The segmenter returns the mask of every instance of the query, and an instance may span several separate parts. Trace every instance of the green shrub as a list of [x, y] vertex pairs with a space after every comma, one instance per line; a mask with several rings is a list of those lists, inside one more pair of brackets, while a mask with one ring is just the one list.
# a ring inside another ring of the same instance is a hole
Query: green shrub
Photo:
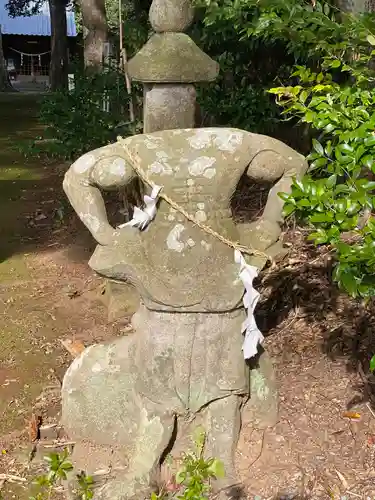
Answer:
[[[133, 124], [128, 121], [128, 107], [129, 97], [127, 93], [123, 75], [115, 70], [110, 69], [99, 74], [76, 70], [73, 89], [56, 92], [47, 96], [41, 105], [40, 120], [45, 127], [43, 150], [50, 154], [69, 159], [75, 158], [88, 151], [115, 141], [118, 134], [125, 136], [133, 134], [138, 124]], [[39, 152], [38, 142], [34, 142], [34, 152]]]
[[[363, 30], [362, 24], [358, 22], [358, 36], [364, 38], [357, 48], [356, 58], [352, 59], [347, 52], [353, 50], [346, 42], [334, 43], [321, 60], [320, 71], [315, 72], [304, 66], [298, 66], [293, 76], [297, 78], [297, 85], [271, 89], [277, 97], [278, 104], [283, 107], [287, 117], [298, 117], [313, 128], [318, 138], [313, 140], [313, 150], [308, 158], [310, 165], [309, 174], [300, 181], [294, 181], [291, 195], [281, 194], [286, 203], [284, 210], [285, 215], [295, 214], [307, 222], [312, 231], [309, 238], [317, 244], [326, 244], [333, 250], [337, 260], [333, 278], [352, 296], [367, 299], [375, 295], [375, 219], [371, 215], [374, 209], [375, 199], [375, 102], [374, 79], [368, 71], [368, 63], [372, 54], [372, 32]], [[351, 20], [352, 28], [355, 21]]]
[[[205, 125], [214, 125], [233, 126], [255, 132], [273, 134], [279, 119], [280, 113], [272, 99], [267, 93], [268, 88], [273, 85], [276, 78], [283, 76], [287, 77], [294, 62], [293, 57], [288, 56], [283, 43], [263, 42], [254, 37], [244, 36], [241, 26], [249, 26], [254, 13], [254, 8], [249, 4], [241, 3], [241, 12], [236, 10], [237, 2], [212, 2], [208, 0], [196, 0], [197, 12], [197, 19], [191, 31], [191, 36], [202, 49], [220, 64], [220, 72], [218, 78], [212, 83], [206, 86], [198, 86], [198, 101], [203, 112]], [[233, 16], [236, 11], [242, 20], [236, 23]]]

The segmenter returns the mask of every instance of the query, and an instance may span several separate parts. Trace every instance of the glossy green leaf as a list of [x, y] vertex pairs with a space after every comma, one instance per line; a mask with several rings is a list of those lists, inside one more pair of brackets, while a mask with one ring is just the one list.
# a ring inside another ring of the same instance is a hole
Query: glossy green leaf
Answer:
[[329, 188], [331, 188], [336, 184], [337, 180], [337, 176], [336, 174], [332, 174], [326, 181], [326, 186]]
[[293, 187], [297, 187], [303, 194], [305, 191], [305, 184], [302, 180], [298, 179], [295, 179], [293, 185]]
[[319, 168], [321, 168], [327, 165], [328, 161], [326, 158], [318, 158], [310, 164], [309, 169], [311, 170], [315, 170]]
[[351, 271], [347, 271], [343, 273], [342, 273], [340, 277], [340, 280], [343, 287], [353, 298], [357, 295], [357, 283], [355, 278]]
[[308, 236], [308, 240], [313, 241], [316, 245], [327, 243], [328, 239], [328, 235], [326, 231], [322, 229], [320, 229], [317, 231], [312, 233]]
[[324, 127], [324, 131], [327, 133], [330, 133], [331, 132], [336, 128], [334, 124], [330, 123]]
[[218, 479], [226, 477], [225, 476], [225, 471], [223, 462], [219, 460], [216, 459], [215, 458], [209, 468], [209, 471], [213, 476], [214, 477]]
[[315, 139], [313, 139], [312, 144], [313, 142], [313, 147], [317, 153], [318, 153], [323, 156], [324, 154], [324, 149], [320, 142]]
[[290, 198], [290, 194], [281, 192], [279, 192], [278, 195], [283, 201], [287, 202], [289, 199]]
[[347, 165], [353, 161], [353, 158], [350, 156], [342, 154], [339, 148], [336, 148], [335, 151], [335, 156], [338, 162], [342, 164], [343, 165]]
[[372, 155], [367, 155], [363, 157], [362, 156], [361, 163], [365, 166], [371, 169], [372, 165], [374, 164], [374, 160]]
[[294, 212], [296, 208], [295, 205], [289, 204], [285, 204], [283, 208], [283, 213], [284, 217], [288, 217], [290, 215]]
[[317, 223], [332, 222], [334, 219], [331, 213], [317, 213], [313, 215], [312, 215], [309, 220], [313, 223]]
[[336, 59], [337, 60], [332, 61], [331, 65], [330, 63], [331, 68], [339, 68], [341, 66], [341, 62], [340, 61]]
[[[347, 205], [347, 201], [343, 199], [339, 200], [335, 203], [335, 209], [341, 214], [346, 211]], [[342, 220], [341, 221], [342, 223]]]
[[364, 140], [364, 144], [368, 147], [370, 147], [375, 146], [375, 136], [370, 136], [372, 137], [369, 137]]
[[311, 207], [311, 201], [305, 198], [301, 198], [303, 199], [299, 199], [296, 203], [296, 206], [297, 208], [302, 207]]
[[309, 95], [309, 92], [305, 90], [306, 91], [302, 91], [299, 97], [300, 102], [303, 104], [304, 104]]
[[341, 152], [345, 154], [350, 153], [354, 151], [353, 147], [347, 143], [342, 143], [337, 145], [337, 149]]

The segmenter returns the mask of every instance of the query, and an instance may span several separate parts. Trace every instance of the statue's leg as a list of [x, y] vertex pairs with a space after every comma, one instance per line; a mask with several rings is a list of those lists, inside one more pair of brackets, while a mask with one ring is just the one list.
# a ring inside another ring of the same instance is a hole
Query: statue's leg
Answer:
[[[147, 316], [147, 311], [140, 309], [133, 319], [136, 335], [120, 338], [113, 343], [89, 347], [70, 367], [64, 379], [63, 396], [63, 421], [68, 433], [78, 444], [77, 452], [73, 458], [75, 466], [90, 473], [95, 472], [98, 460], [94, 461], [90, 469], [79, 467], [85, 458], [78, 460], [85, 450], [86, 442], [90, 441], [91, 447], [100, 451], [111, 448], [123, 457], [118, 463], [112, 463], [110, 477], [105, 477], [105, 484], [96, 484], [94, 500], [124, 500], [134, 497], [138, 500], [149, 497], [150, 482], [154, 472], [157, 472], [162, 456], [170, 441], [174, 431], [176, 410], [179, 400], [174, 395], [169, 357], [157, 358], [156, 348], [142, 322], [142, 313]], [[170, 337], [166, 334], [158, 344], [162, 354], [166, 351], [163, 341], [168, 347]]]
[[175, 425], [175, 415], [164, 413], [160, 407], [156, 407], [151, 402], [146, 404], [143, 399], [140, 414], [139, 427], [134, 451], [127, 470], [124, 474], [118, 475], [115, 479], [100, 487], [95, 493], [95, 500], [121, 500], [150, 498], [153, 482], [158, 479], [160, 464], [162, 457], [172, 438]]
[[244, 425], [259, 429], [263, 429], [274, 426], [278, 420], [278, 391], [276, 375], [272, 360], [267, 352], [260, 346], [258, 355], [249, 362], [250, 374], [250, 397], [245, 406], [242, 412], [242, 421]]
[[240, 408], [243, 400], [242, 396], [232, 395], [225, 398], [217, 400], [209, 404], [207, 410], [206, 421], [207, 437], [205, 453], [207, 457], [219, 459], [223, 462], [225, 473], [225, 477], [216, 481], [214, 486], [216, 491], [224, 490], [230, 499], [234, 495], [234, 491], [238, 492], [239, 481], [236, 474], [234, 462], [236, 449], [240, 431], [241, 421]]

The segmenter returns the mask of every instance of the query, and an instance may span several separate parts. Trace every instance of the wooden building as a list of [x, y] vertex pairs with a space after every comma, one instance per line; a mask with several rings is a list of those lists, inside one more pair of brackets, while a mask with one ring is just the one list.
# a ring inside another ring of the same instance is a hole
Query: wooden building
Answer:
[[[21, 16], [14, 18], [10, 17], [5, 7], [8, 0], [0, 0], [0, 20], [4, 57], [11, 80], [16, 83], [31, 82], [43, 83], [48, 85], [49, 81], [51, 46], [51, 24], [48, 3], [42, 6], [39, 14], [31, 16]], [[77, 34], [74, 11], [67, 10], [67, 33], [69, 45], [69, 51], [72, 55], [75, 50], [75, 42]]]

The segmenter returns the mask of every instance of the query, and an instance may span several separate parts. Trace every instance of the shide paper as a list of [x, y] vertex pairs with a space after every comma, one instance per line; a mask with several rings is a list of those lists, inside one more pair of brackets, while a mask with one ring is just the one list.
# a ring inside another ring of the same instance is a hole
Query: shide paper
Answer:
[[144, 197], [144, 201], [145, 205], [143, 209], [141, 209], [138, 207], [134, 207], [133, 218], [128, 222], [117, 227], [121, 228], [129, 226], [133, 227], [137, 227], [141, 230], [144, 230], [155, 217], [157, 210], [157, 203], [159, 194], [162, 188], [161, 186], [154, 186], [150, 196], [146, 195]]
[[258, 269], [255, 267], [247, 264], [243, 256], [239, 250], [235, 250], [235, 262], [240, 265], [240, 269], [239, 276], [245, 288], [245, 293], [243, 299], [243, 303], [247, 313], [247, 317], [242, 326], [242, 333], [245, 332], [245, 336], [242, 349], [244, 354], [244, 358], [248, 359], [254, 356], [258, 353], [258, 344], [263, 342], [264, 337], [257, 326], [254, 315], [254, 311], [260, 296], [259, 292], [256, 291], [253, 286], [253, 281], [258, 275]]
[[[264, 338], [257, 326], [254, 315], [254, 311], [261, 294], [253, 288], [253, 281], [258, 275], [258, 268], [247, 264], [243, 256], [239, 250], [235, 250], [235, 261], [240, 267], [239, 276], [245, 288], [243, 303], [247, 313], [247, 317], [242, 326], [242, 333], [245, 332], [244, 342], [242, 348], [244, 354], [244, 358], [248, 359], [254, 356], [258, 353], [258, 345], [263, 342]], [[129, 226], [138, 228], [143, 231], [155, 217], [157, 210], [157, 202], [162, 186], [154, 186], [150, 196], [146, 195], [144, 197], [145, 208], [134, 207], [133, 218], [128, 222], [119, 226], [119, 228]]]

